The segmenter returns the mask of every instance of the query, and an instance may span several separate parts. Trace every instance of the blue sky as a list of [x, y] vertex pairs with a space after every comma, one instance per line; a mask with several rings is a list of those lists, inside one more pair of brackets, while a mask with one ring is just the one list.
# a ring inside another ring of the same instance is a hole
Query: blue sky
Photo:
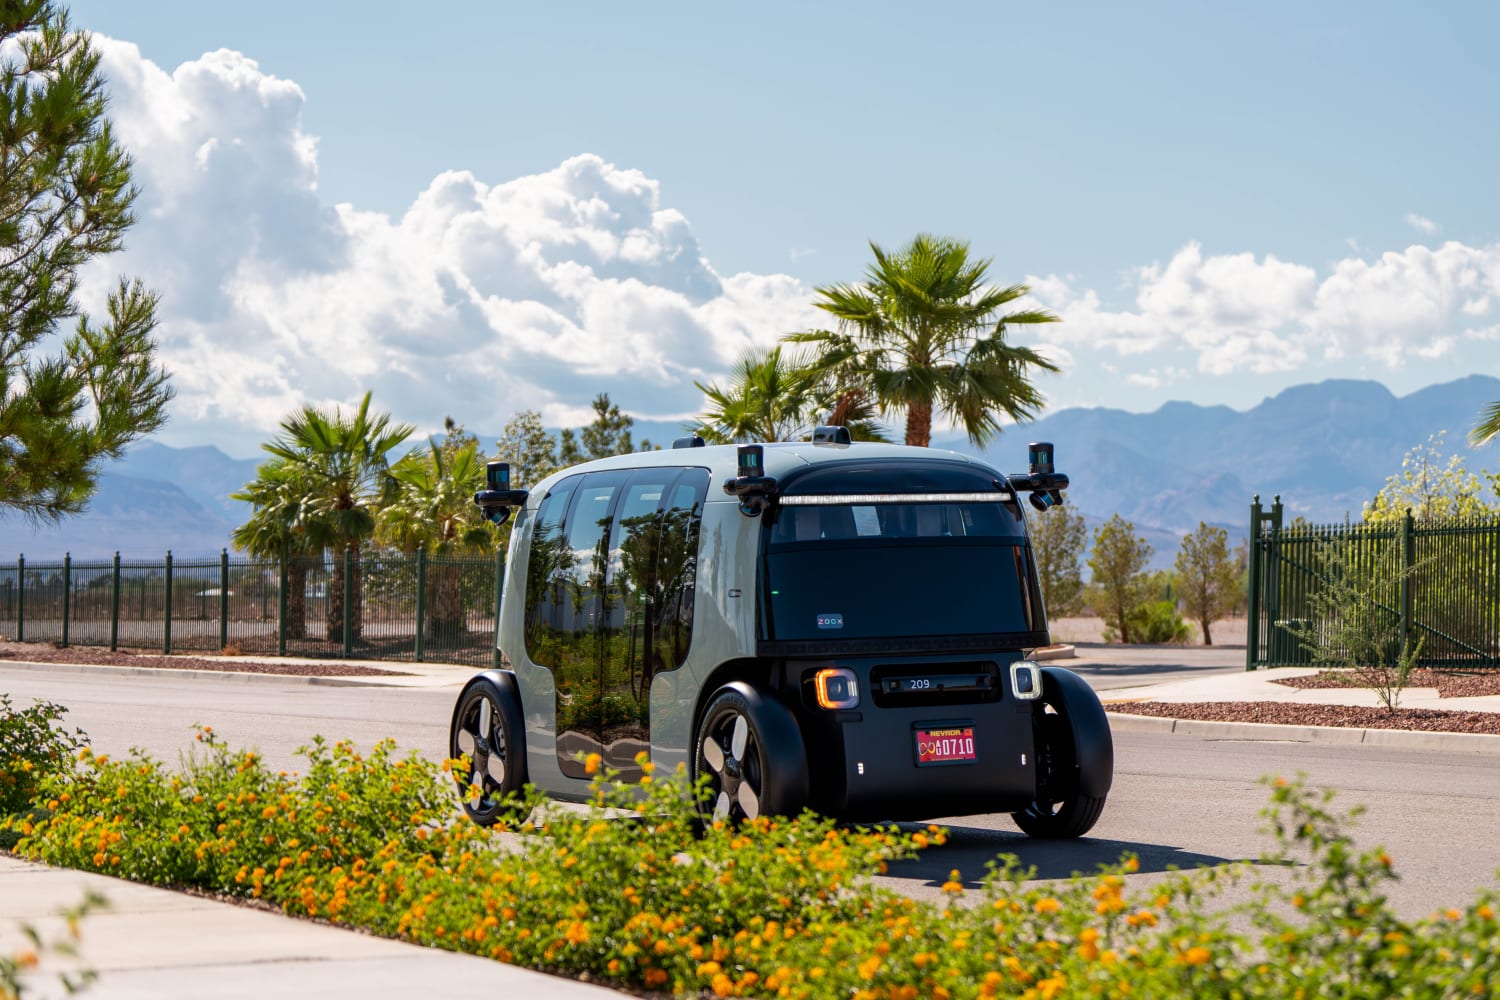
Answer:
[[[1066, 375], [1041, 382], [1053, 404], [1153, 409], [1170, 398], [1248, 406], [1290, 384], [1333, 377], [1378, 378], [1399, 393], [1476, 371], [1495, 373], [1500, 352], [1500, 70], [1492, 52], [1500, 8], [1479, 2], [1426, 9], [1392, 3], [1150, 4], [857, 4], [443, 5], [418, 23], [409, 4], [115, 2], [71, 3], [76, 24], [125, 43], [108, 57], [123, 138], [142, 164], [143, 214], [125, 266], [164, 291], [163, 343], [182, 368], [174, 444], [217, 435], [240, 454], [291, 400], [348, 401], [368, 386], [403, 418], [434, 427], [448, 409], [471, 426], [493, 428], [522, 405], [564, 423], [601, 389], [642, 415], [668, 420], [695, 409], [692, 381], [720, 377], [736, 354], [806, 320], [813, 286], [860, 277], [870, 241], [896, 245], [922, 230], [968, 239], [1002, 282], [1027, 280], [1065, 323], [1017, 337], [1065, 362]], [[398, 295], [401, 248], [414, 246], [429, 275]], [[435, 357], [467, 359], [469, 379], [422, 367]], [[224, 351], [237, 380], [192, 361], [207, 350]], [[336, 379], [312, 369], [354, 355], [364, 360]], [[200, 172], [184, 182], [187, 158], [171, 144], [191, 143]], [[546, 203], [532, 226], [513, 221], [521, 207]]]

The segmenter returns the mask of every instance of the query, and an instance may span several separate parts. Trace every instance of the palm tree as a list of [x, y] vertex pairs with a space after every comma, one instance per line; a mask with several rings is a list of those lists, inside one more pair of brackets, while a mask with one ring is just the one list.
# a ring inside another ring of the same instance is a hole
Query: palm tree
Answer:
[[1470, 438], [1472, 443], [1476, 445], [1482, 444], [1500, 434], [1500, 402], [1494, 402], [1487, 407], [1480, 413], [1480, 420], [1471, 433]]
[[415, 431], [409, 424], [392, 424], [389, 414], [370, 414], [371, 393], [367, 392], [352, 416], [336, 406], [331, 412], [305, 405], [281, 422], [282, 433], [262, 448], [281, 461], [306, 484], [306, 518], [323, 526], [333, 557], [333, 571], [327, 608], [328, 639], [342, 635], [344, 616], [344, 558], [347, 551], [351, 567], [353, 604], [350, 610], [351, 641], [362, 635], [362, 601], [360, 561], [361, 543], [374, 533], [376, 508], [391, 489], [388, 455]]
[[277, 457], [264, 463], [257, 469], [257, 477], [231, 498], [253, 504], [254, 509], [249, 520], [234, 530], [232, 540], [235, 547], [257, 559], [274, 559], [285, 563], [287, 592], [285, 633], [289, 638], [302, 639], [306, 633], [305, 592], [308, 567], [313, 559], [320, 559], [323, 548], [332, 540], [327, 525], [312, 517], [307, 499], [310, 491], [300, 469]]
[[953, 419], [976, 445], [985, 445], [1001, 428], [997, 413], [1017, 420], [1030, 418], [1044, 401], [1027, 377], [1029, 367], [1056, 372], [1058, 368], [1034, 350], [1006, 343], [1008, 326], [1054, 322], [1058, 318], [1040, 309], [1001, 313], [1001, 309], [1030, 291], [1024, 284], [998, 288], [985, 284], [990, 260], [970, 261], [968, 243], [924, 234], [892, 254], [871, 242], [875, 262], [860, 285], [840, 284], [816, 289], [821, 299], [814, 304], [839, 320], [838, 331], [816, 330], [791, 335], [787, 341], [814, 344], [819, 352], [811, 370], [843, 387], [839, 408], [856, 405], [868, 391], [883, 412], [906, 412], [906, 444], [929, 446], [934, 408]]
[[812, 380], [806, 372], [786, 363], [781, 346], [765, 352], [749, 351], [740, 357], [730, 375], [728, 385], [694, 383], [707, 397], [708, 407], [701, 416], [696, 432], [712, 443], [796, 440], [805, 425]]
[[[726, 385], [694, 383], [707, 397], [708, 406], [693, 431], [712, 443], [799, 440], [806, 438], [821, 413], [834, 411], [840, 396], [831, 380], [832, 374], [814, 370], [812, 366], [799, 363], [779, 345], [764, 352], [750, 351], [740, 357]], [[846, 406], [829, 421], [848, 426], [853, 439], [886, 441], [870, 404]]]
[[[390, 468], [390, 477], [396, 482], [395, 493], [377, 514], [377, 539], [409, 553], [423, 550], [440, 557], [471, 553], [493, 554], [502, 541], [500, 530], [484, 517], [473, 501], [474, 493], [485, 488], [485, 461], [472, 438], [452, 450], [430, 440], [428, 452], [413, 451]], [[430, 570], [426, 583], [427, 632], [429, 637], [440, 640], [464, 631], [461, 566], [444, 560]]]

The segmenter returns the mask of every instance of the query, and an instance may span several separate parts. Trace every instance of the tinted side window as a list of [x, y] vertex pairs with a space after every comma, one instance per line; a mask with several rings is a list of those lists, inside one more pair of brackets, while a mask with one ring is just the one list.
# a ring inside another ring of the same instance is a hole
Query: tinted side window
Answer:
[[560, 650], [559, 611], [566, 594], [564, 582], [570, 572], [572, 555], [563, 532], [565, 515], [572, 495], [582, 477], [574, 476], [563, 480], [554, 486], [539, 506], [533, 524], [526, 581], [525, 624], [525, 642], [528, 658], [540, 665], [556, 668]]
[[673, 487], [669, 504], [663, 514], [657, 569], [654, 638], [654, 657], [656, 669], [673, 669], [685, 663], [692, 636], [697, 557], [700, 526], [709, 479], [707, 470], [689, 469], [684, 471]]

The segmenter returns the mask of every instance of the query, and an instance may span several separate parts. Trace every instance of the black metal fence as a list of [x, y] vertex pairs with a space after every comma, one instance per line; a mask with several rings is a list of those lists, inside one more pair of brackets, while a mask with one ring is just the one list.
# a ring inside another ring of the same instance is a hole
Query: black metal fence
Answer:
[[1318, 594], [1329, 586], [1333, 573], [1354, 573], [1385, 585], [1373, 588], [1372, 624], [1390, 629], [1393, 649], [1420, 648], [1420, 664], [1451, 669], [1500, 667], [1500, 518], [1473, 518], [1439, 522], [1416, 522], [1409, 513], [1397, 524], [1285, 525], [1279, 496], [1266, 512], [1257, 497], [1251, 508], [1247, 668], [1311, 664], [1313, 656], [1298, 638], [1298, 632], [1316, 633], [1327, 625], [1318, 620]]
[[201, 651], [436, 662], [486, 666], [496, 662], [495, 631], [501, 564], [499, 558], [462, 558], [372, 551], [309, 560], [265, 561], [221, 554], [216, 558], [143, 560], [73, 560], [28, 563], [23, 557], [0, 569], [0, 632], [17, 641], [180, 652]]

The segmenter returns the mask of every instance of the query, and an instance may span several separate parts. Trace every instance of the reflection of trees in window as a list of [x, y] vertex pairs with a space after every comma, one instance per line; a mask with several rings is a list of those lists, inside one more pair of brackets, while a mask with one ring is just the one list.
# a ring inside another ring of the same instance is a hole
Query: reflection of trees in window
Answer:
[[673, 669], [685, 662], [691, 638], [695, 590], [698, 535], [708, 476], [699, 470], [688, 470], [674, 487], [671, 506], [664, 513], [658, 551], [653, 600], [654, 622], [654, 644], [653, 661], [656, 669]]
[[557, 484], [539, 506], [534, 522], [526, 582], [525, 637], [527, 652], [532, 661], [542, 666], [557, 667], [560, 650], [559, 619], [558, 608], [564, 582], [572, 568], [572, 549], [568, 546], [563, 523], [570, 498], [581, 477], [572, 477]]

